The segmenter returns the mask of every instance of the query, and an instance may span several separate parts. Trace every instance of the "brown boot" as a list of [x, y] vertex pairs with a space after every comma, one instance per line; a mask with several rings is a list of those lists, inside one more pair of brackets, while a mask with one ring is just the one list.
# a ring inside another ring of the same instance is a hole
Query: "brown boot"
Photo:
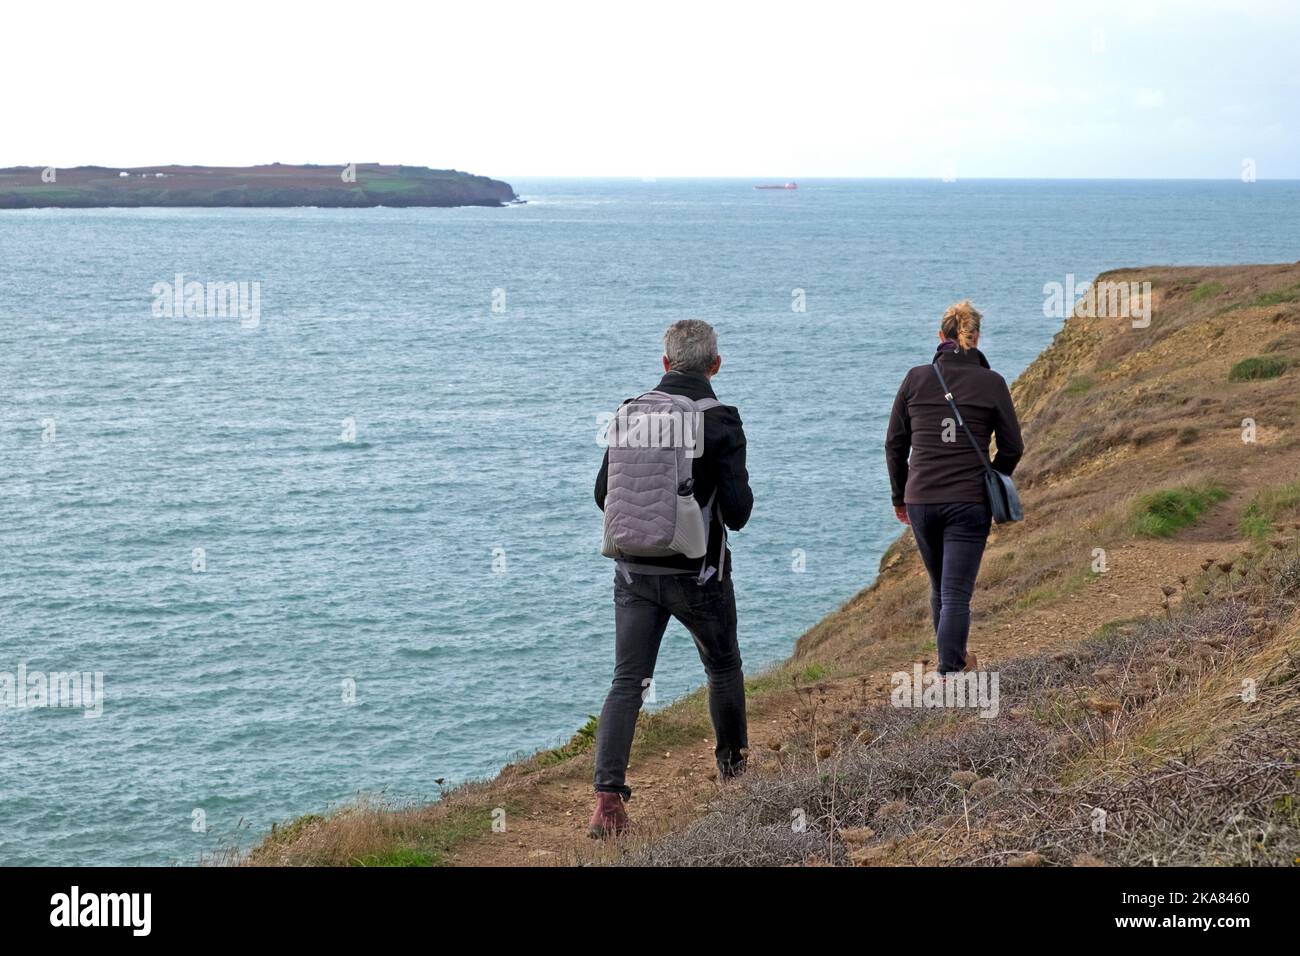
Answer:
[[963, 672], [972, 672], [978, 670], [978, 660], [976, 654], [972, 651], [968, 651], [966, 655], [966, 663], [963, 669]]
[[622, 795], [618, 793], [604, 792], [597, 792], [596, 807], [589, 824], [589, 836], [594, 839], [606, 839], [618, 836], [627, 830], [629, 823]]

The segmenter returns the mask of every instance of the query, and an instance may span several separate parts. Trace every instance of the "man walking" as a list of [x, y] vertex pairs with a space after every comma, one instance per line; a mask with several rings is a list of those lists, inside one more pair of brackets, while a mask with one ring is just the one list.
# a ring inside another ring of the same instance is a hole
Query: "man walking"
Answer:
[[[594, 838], [616, 836], [628, 827], [624, 803], [632, 794], [625, 780], [637, 717], [651, 681], [660, 644], [671, 616], [681, 622], [692, 636], [707, 675], [710, 715], [716, 738], [715, 755], [721, 781], [744, 772], [747, 735], [742, 665], [737, 638], [737, 620], [726, 529], [741, 530], [751, 514], [753, 499], [746, 468], [746, 439], [737, 409], [719, 404], [710, 383], [721, 367], [715, 330], [703, 320], [680, 320], [665, 334], [664, 376], [654, 390], [624, 404], [609, 431], [609, 445], [595, 484], [596, 503], [605, 513], [605, 554], [616, 559], [614, 590], [616, 640], [614, 677], [598, 722], [595, 763], [596, 808], [589, 826]], [[659, 441], [667, 433], [674, 441]]]

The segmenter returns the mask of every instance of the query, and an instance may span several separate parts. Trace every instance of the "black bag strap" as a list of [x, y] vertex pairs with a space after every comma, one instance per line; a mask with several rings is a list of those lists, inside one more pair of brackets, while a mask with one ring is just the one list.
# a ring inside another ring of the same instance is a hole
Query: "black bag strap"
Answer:
[[956, 418], [957, 423], [962, 427], [984, 468], [989, 472], [993, 471], [991, 465], [976, 439], [965, 422], [940, 370], [938, 358], [931, 364], [939, 381], [945, 397], [949, 403]]

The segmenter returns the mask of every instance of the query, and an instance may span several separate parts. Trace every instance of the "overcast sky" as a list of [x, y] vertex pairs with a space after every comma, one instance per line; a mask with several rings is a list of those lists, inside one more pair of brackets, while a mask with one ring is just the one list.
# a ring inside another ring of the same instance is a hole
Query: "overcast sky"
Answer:
[[1300, 177], [1300, 3], [1202, 0], [1075, 3], [890, 2], [680, 3], [457, 2], [367, 3], [103, 3], [84, 8], [32, 3], [6, 6], [0, 165], [108, 165], [386, 162], [458, 168], [495, 176], [1026, 177], [1240, 177], [1243, 160], [1254, 160], [1259, 179]]

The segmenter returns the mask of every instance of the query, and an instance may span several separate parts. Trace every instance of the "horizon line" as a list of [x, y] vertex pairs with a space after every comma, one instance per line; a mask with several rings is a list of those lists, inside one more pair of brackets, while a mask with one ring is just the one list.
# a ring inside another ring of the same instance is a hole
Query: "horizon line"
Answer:
[[958, 176], [948, 180], [939, 175], [917, 176], [859, 176], [855, 175], [781, 176], [765, 177], [758, 175], [683, 175], [651, 176], [631, 174], [540, 174], [507, 173], [494, 174], [493, 178], [521, 179], [605, 180], [626, 180], [650, 183], [655, 181], [716, 180], [720, 181], [757, 180], [768, 182], [857, 181], [899, 181], [916, 182], [933, 181], [952, 182], [969, 181], [1050, 182], [1241, 182], [1246, 185], [1256, 182], [1300, 182], [1300, 176], [1288, 177], [1260, 177], [1248, 182], [1237, 176], [1218, 177], [1186, 176]]
[[[671, 174], [671, 175], [651, 175], [645, 173], [483, 173], [463, 166], [435, 166], [407, 162], [359, 162], [355, 165], [401, 166], [468, 173], [497, 179], [626, 180], [648, 182], [697, 180], [737, 181], [754, 180], [763, 182], [840, 181], [906, 181], [906, 182], [942, 181], [950, 183], [962, 181], [1006, 181], [1006, 182], [1300, 182], [1300, 174], [1280, 177], [1257, 176], [1254, 180], [1246, 181], [1239, 176], [1013, 176], [1013, 175], [957, 175], [948, 179], [942, 173], [928, 175], [855, 175], [856, 174], [788, 175], [788, 174]], [[82, 163], [78, 164], [0, 163], [0, 169], [76, 169], [76, 168], [143, 169], [165, 167], [230, 168], [230, 169], [255, 168], [263, 165], [345, 167], [351, 163], [316, 162], [285, 162], [277, 160], [230, 166], [221, 164], [176, 162], [137, 165]]]

